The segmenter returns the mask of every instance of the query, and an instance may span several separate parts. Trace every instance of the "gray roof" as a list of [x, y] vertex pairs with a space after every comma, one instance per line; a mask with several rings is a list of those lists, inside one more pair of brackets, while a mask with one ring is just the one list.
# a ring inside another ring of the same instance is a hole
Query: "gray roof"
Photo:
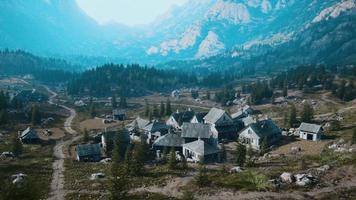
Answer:
[[39, 138], [37, 132], [33, 129], [30, 127], [27, 128], [27, 129], [22, 132], [21, 131], [20, 138]]
[[137, 117], [133, 122], [128, 125], [128, 127], [133, 128], [143, 129], [150, 123], [149, 120], [146, 120], [139, 117]]
[[176, 121], [177, 123], [178, 121], [179, 125], [181, 125], [185, 122], [190, 122], [190, 121], [194, 116], [194, 111], [188, 110], [189, 111], [180, 112], [176, 112], [172, 114], [172, 116]]
[[307, 123], [305, 123], [304, 122], [300, 125], [299, 130], [302, 131], [313, 133], [317, 133], [321, 130], [321, 126], [319, 125]]
[[188, 149], [198, 154], [203, 155], [207, 155], [214, 154], [220, 152], [220, 151], [217, 147], [210, 145], [206, 143], [202, 140], [198, 140], [190, 143], [184, 144], [183, 143], [183, 147]]
[[248, 116], [246, 117], [241, 119], [245, 126], [249, 126], [251, 124], [256, 122], [256, 121], [252, 116]]
[[84, 144], [82, 145], [77, 145], [76, 151], [77, 151], [78, 156], [86, 156], [97, 155], [101, 155], [101, 151], [100, 146], [99, 144]]
[[122, 109], [114, 109], [113, 111], [113, 115], [125, 115], [126, 114], [126, 110]]
[[245, 114], [244, 112], [240, 110], [240, 111], [237, 112], [232, 114], [232, 116], [231, 114], [232, 119], [241, 118], [246, 115]]
[[153, 132], [151, 133], [155, 132], [159, 131], [159, 132], [168, 130], [169, 129], [167, 125], [164, 123], [159, 122], [155, 121], [147, 125], [144, 129], [146, 131]]
[[210, 138], [210, 125], [206, 124], [196, 123], [183, 123], [182, 128], [182, 137], [185, 138]]
[[281, 134], [281, 130], [280, 129], [271, 119], [266, 119], [268, 120], [264, 120], [251, 124], [250, 126], [252, 129], [260, 138], [267, 137], [275, 135], [279, 135]]
[[125, 142], [130, 142], [130, 135], [128, 130], [126, 129], [121, 130], [118, 128], [110, 128], [112, 129], [107, 129], [105, 130], [101, 133], [104, 138], [105, 138], [106, 142], [110, 142], [114, 141], [119, 134], [123, 134], [122, 136]]
[[197, 120], [199, 123], [203, 123], [204, 122], [204, 118], [207, 114], [207, 112], [203, 112], [199, 113], [196, 113], [195, 116]]
[[215, 108], [211, 108], [211, 109], [208, 113], [204, 118], [204, 120], [205, 120], [211, 123], [215, 123], [216, 122], [224, 115], [225, 111], [221, 109]]
[[178, 134], [174, 133], [170, 133], [168, 134], [167, 134], [158, 138], [153, 144], [153, 146], [173, 147], [182, 147], [183, 141], [183, 139], [179, 133]]

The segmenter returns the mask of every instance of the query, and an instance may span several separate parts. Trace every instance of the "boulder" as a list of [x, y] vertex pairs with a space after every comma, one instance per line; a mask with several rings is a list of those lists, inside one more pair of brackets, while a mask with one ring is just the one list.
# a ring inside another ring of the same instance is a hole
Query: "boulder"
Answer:
[[328, 165], [324, 165], [318, 168], [316, 168], [317, 171], [324, 172], [328, 171], [330, 168], [330, 166]]
[[281, 174], [280, 177], [281, 181], [285, 183], [292, 183], [294, 182], [294, 178], [292, 173], [285, 172]]
[[229, 170], [230, 173], [239, 173], [243, 171], [241, 168], [242, 167], [236, 166], [238, 167], [234, 167]]
[[315, 179], [311, 174], [296, 174], [294, 177], [296, 181], [296, 185], [301, 186], [307, 186], [311, 184]]
[[93, 173], [95, 174], [91, 174], [91, 178], [89, 179], [93, 180], [97, 180], [100, 179], [105, 178], [105, 174], [103, 173]]

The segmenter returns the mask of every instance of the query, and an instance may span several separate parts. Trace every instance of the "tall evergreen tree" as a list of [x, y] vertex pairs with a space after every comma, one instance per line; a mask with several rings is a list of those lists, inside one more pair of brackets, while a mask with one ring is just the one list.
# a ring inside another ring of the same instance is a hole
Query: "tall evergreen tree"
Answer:
[[150, 113], [150, 107], [147, 99], [145, 99], [145, 116], [148, 117], [149, 117]]
[[112, 157], [113, 162], [121, 163], [124, 159], [126, 151], [128, 145], [125, 140], [125, 136], [122, 130], [120, 130], [116, 136], [115, 139], [114, 144], [114, 148], [112, 153], [113, 155], [113, 159]]
[[124, 162], [124, 167], [126, 175], [127, 174], [131, 174], [132, 172], [131, 167], [132, 169], [132, 152], [131, 145], [128, 145], [127, 149], [126, 150]]
[[119, 107], [122, 108], [127, 108], [126, 96], [125, 98], [125, 96], [121, 96], [120, 98]]
[[352, 144], [356, 144], [356, 128], [354, 128], [352, 136]]
[[114, 109], [116, 109], [118, 107], [117, 104], [116, 96], [114, 94], [112, 97], [112, 101], [111, 99], [112, 103], [111, 101], [112, 107]]
[[91, 118], [95, 118], [96, 117], [96, 113], [95, 104], [93, 103], [91, 104], [90, 105], [90, 112], [89, 110]]
[[127, 175], [124, 171], [122, 167], [121, 169], [119, 162], [119, 158], [118, 153], [115, 153], [115, 157], [113, 157], [113, 162], [111, 168], [111, 172], [112, 176], [110, 180], [110, 186], [109, 190], [110, 194], [110, 199], [113, 200], [122, 200], [126, 199], [128, 191], [128, 187], [127, 180], [128, 182]]
[[152, 113], [154, 118], [159, 118], [160, 116], [159, 111], [157, 105], [154, 104], [153, 106], [153, 110]]
[[165, 116], [166, 112], [165, 114], [165, 106], [163, 101], [161, 101], [160, 106], [160, 115], [161, 117]]
[[172, 114], [172, 111], [170, 99], [168, 98], [166, 102], [166, 115], [169, 116]]
[[89, 142], [90, 139], [89, 134], [87, 129], [84, 129], [83, 136], [84, 143], [85, 142]]
[[290, 110], [289, 121], [289, 127], [294, 127], [295, 123], [297, 122], [297, 113], [296, 108], [294, 104], [291, 104]]
[[207, 186], [209, 184], [209, 180], [207, 176], [206, 168], [202, 162], [200, 162], [199, 165], [199, 169], [198, 173], [195, 178], [195, 181], [198, 186], [201, 187]]
[[17, 136], [13, 136], [11, 144], [12, 146], [12, 152], [17, 156], [21, 155], [23, 152], [23, 147], [22, 143], [18, 137]]
[[302, 122], [306, 122], [307, 123], [312, 122], [314, 113], [314, 111], [311, 105], [307, 103], [307, 104], [304, 105], [301, 118], [302, 120]]
[[245, 164], [246, 158], [246, 146], [242, 144], [238, 143], [236, 150], [236, 163], [241, 167]]
[[8, 115], [6, 110], [4, 109], [2, 110], [0, 110], [0, 125], [4, 125], [4, 124], [8, 123]]
[[41, 123], [41, 115], [39, 110], [39, 106], [35, 104], [32, 107], [32, 111], [31, 122], [33, 126], [38, 125]]
[[169, 163], [168, 164], [170, 169], [176, 169], [177, 165], [176, 154], [175, 149], [176, 148], [172, 147], [170, 153]]
[[269, 138], [265, 137], [262, 139], [261, 148], [261, 152], [262, 156], [264, 154], [268, 151], [268, 139]]
[[209, 90], [207, 90], [206, 95], [206, 99], [209, 100], [211, 99], [211, 95]]
[[144, 165], [147, 160], [149, 155], [148, 154], [149, 149], [147, 145], [144, 141], [140, 141], [142, 142], [137, 143], [134, 145], [133, 154], [133, 164], [132, 169], [134, 174], [136, 175], [140, 175], [143, 173], [144, 169]]

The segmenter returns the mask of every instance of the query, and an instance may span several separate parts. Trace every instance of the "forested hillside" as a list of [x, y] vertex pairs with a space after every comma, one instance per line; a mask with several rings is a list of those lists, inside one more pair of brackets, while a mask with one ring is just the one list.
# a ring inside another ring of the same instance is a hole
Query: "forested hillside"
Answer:
[[27, 75], [33, 75], [37, 80], [47, 82], [58, 82], [70, 80], [73, 71], [80, 69], [82, 69], [78, 66], [74, 66], [69, 64], [65, 61], [56, 59], [38, 57], [26, 52], [22, 51], [10, 51], [6, 50], [4, 51], [0, 51], [0, 75], [21, 75], [19, 76]]

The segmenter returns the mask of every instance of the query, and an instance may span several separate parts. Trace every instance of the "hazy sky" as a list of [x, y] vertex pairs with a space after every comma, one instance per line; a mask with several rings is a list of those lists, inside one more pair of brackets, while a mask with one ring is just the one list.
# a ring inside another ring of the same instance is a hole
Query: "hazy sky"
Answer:
[[153, 21], [157, 17], [165, 13], [171, 6], [176, 5], [182, 5], [189, 0], [76, 0], [81, 8], [89, 15], [95, 19], [100, 23], [112, 22], [113, 21], [128, 25], [134, 25], [147, 24]]

